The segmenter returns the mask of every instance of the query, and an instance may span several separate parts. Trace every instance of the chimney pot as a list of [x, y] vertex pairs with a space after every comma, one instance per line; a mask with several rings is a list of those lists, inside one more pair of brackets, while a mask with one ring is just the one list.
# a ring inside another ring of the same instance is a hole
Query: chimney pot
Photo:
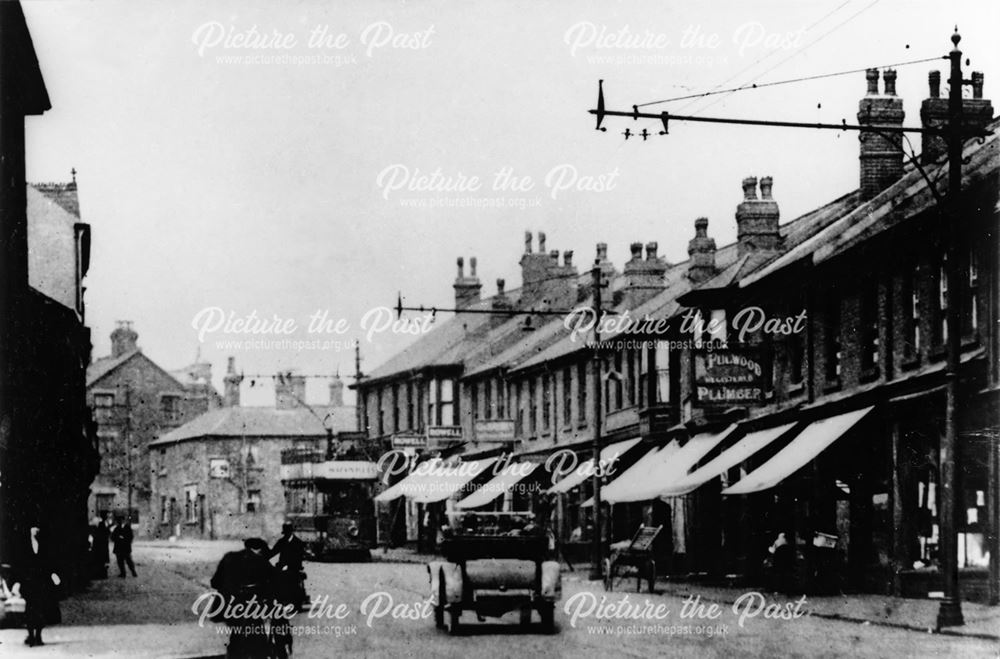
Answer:
[[641, 260], [642, 256], [642, 247], [643, 247], [641, 242], [634, 242], [630, 244], [631, 256], [631, 260], [636, 261]]
[[984, 73], [975, 70], [971, 75], [973, 91], [973, 99], [983, 99]]
[[563, 265], [568, 268], [572, 267], [572, 263], [573, 255], [574, 254], [573, 250], [565, 250], [563, 253]]
[[499, 278], [496, 280], [497, 292], [498, 296], [503, 296], [505, 293], [505, 281], [503, 278]]
[[470, 258], [470, 277], [475, 278], [477, 277], [477, 258], [474, 256]]
[[532, 242], [533, 240], [531, 231], [525, 231], [525, 253], [528, 254], [532, 253]]
[[546, 251], [546, 234], [543, 232], [538, 232], [538, 252], [544, 254]]
[[607, 260], [607, 243], [601, 242], [596, 244], [596, 254], [597, 260], [602, 262]]
[[707, 236], [707, 228], [709, 223], [707, 217], [700, 217], [695, 220], [694, 226], [696, 230], [696, 237], [703, 237]]
[[548, 253], [550, 257], [553, 262], [558, 263], [559, 257], [559, 251], [557, 250], [552, 250]]
[[930, 71], [928, 75], [929, 89], [929, 96], [933, 98], [938, 98], [940, 95], [941, 72], [936, 70], [934, 71]]
[[884, 87], [885, 95], [894, 96], [896, 95], [896, 84], [897, 72], [893, 69], [886, 69], [883, 73]]
[[878, 86], [879, 72], [877, 68], [870, 68], [866, 70], [867, 88], [867, 95], [878, 95]]
[[772, 192], [773, 180], [771, 176], [761, 177], [759, 184], [762, 200], [772, 200]]
[[658, 245], [657, 241], [651, 241], [646, 244], [646, 257], [648, 261], [653, 261], [657, 259]]
[[235, 357], [229, 356], [227, 362], [227, 373], [224, 379], [224, 391], [223, 404], [227, 407], [240, 407], [240, 385], [243, 379], [242, 375], [236, 373], [235, 366]]
[[464, 258], [460, 256], [456, 259], [457, 269], [457, 278], [462, 279], [464, 276]]
[[757, 199], [757, 195], [756, 191], [757, 181], [756, 177], [751, 177], [743, 178], [742, 185], [745, 200], [753, 200]]

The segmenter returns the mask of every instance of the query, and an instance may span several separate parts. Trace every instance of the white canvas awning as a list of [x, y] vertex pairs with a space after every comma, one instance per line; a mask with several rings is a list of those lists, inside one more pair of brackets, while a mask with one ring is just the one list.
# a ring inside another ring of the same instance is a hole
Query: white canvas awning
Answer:
[[[578, 486], [593, 475], [593, 457], [582, 463], [548, 489], [548, 493], [565, 493]], [[633, 447], [640, 441], [639, 437], [632, 439], [608, 445], [601, 450], [600, 459], [603, 467], [611, 466], [626, 452]]]
[[473, 479], [484, 472], [495, 462], [496, 458], [457, 462], [445, 462], [437, 457], [424, 463], [418, 464], [409, 475], [374, 498], [375, 502], [385, 502], [404, 496], [417, 503], [431, 503], [448, 499]]
[[765, 463], [732, 486], [722, 491], [723, 495], [736, 495], [752, 493], [772, 488], [807, 464], [849, 430], [870, 412], [873, 406], [861, 409], [813, 422], [783, 449]]
[[518, 483], [535, 471], [539, 464], [535, 463], [515, 463], [507, 466], [496, 476], [470, 495], [456, 504], [456, 508], [467, 509], [476, 508], [488, 504], [511, 489]]
[[[679, 447], [677, 440], [673, 440], [664, 447], [652, 450], [641, 458], [633, 465], [608, 484], [601, 489], [601, 498], [603, 502], [612, 503], [642, 501], [641, 494], [645, 492], [652, 481], [652, 475], [657, 467], [677, 451]], [[580, 505], [585, 506], [593, 505], [592, 498]]]
[[715, 478], [742, 462], [776, 440], [792, 428], [796, 423], [790, 423], [757, 431], [748, 434], [731, 447], [725, 450], [718, 456], [701, 467], [671, 483], [659, 492], [662, 497], [683, 495], [693, 491], [702, 485]]

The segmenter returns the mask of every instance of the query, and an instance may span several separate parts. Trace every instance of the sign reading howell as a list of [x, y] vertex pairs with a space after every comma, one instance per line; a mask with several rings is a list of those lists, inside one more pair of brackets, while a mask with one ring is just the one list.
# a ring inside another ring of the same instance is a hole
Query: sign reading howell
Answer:
[[393, 448], [423, 448], [427, 446], [427, 435], [419, 432], [399, 432], [392, 435], [391, 440]]
[[761, 404], [772, 396], [770, 362], [764, 359], [761, 349], [714, 349], [694, 352], [694, 404], [700, 406], [715, 406]]

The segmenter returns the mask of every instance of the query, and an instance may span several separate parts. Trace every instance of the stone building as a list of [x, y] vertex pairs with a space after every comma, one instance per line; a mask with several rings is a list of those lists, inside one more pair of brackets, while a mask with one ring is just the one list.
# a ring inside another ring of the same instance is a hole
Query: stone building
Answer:
[[212, 409], [219, 407], [222, 401], [211, 382], [211, 365], [199, 361], [184, 369], [168, 372], [147, 356], [138, 345], [138, 335], [131, 322], [121, 321], [111, 335], [111, 355], [95, 360], [87, 369], [87, 398], [97, 425], [98, 448], [101, 456], [101, 468], [93, 486], [89, 505], [90, 515], [123, 514], [131, 508], [130, 515], [139, 532], [146, 534], [155, 530], [148, 518], [151, 477], [148, 445], [155, 438]]
[[51, 107], [20, 2], [0, 2], [0, 116], [0, 354], [0, 563], [20, 564], [30, 526], [38, 524], [49, 537], [57, 570], [70, 590], [83, 587], [89, 578], [86, 559], [88, 524], [86, 504], [89, 487], [97, 468], [94, 435], [85, 396], [85, 368], [90, 359], [90, 333], [85, 324], [83, 283], [90, 261], [90, 226], [81, 221], [76, 182], [28, 185], [25, 180], [24, 117], [42, 114]]
[[329, 434], [355, 431], [356, 426], [355, 408], [343, 404], [343, 384], [336, 375], [331, 381], [329, 401], [323, 405], [309, 405], [305, 399], [305, 377], [286, 373], [275, 378], [275, 405], [271, 407], [240, 407], [241, 375], [236, 373], [234, 360], [230, 357], [225, 378], [224, 406], [207, 412], [164, 434], [150, 444], [151, 494], [151, 523], [155, 537], [244, 538], [250, 535], [272, 538], [278, 536], [285, 516], [285, 493], [280, 479], [282, 451], [289, 449], [314, 450], [325, 449]]

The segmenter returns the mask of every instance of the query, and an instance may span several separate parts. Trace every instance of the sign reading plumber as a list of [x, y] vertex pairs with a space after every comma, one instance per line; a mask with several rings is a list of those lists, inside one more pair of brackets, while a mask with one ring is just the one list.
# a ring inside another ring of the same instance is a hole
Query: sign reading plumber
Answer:
[[744, 348], [739, 350], [723, 349], [703, 350], [694, 352], [694, 399], [693, 404], [700, 407], [743, 406], [763, 404], [773, 396], [770, 360], [764, 359], [763, 349]]

